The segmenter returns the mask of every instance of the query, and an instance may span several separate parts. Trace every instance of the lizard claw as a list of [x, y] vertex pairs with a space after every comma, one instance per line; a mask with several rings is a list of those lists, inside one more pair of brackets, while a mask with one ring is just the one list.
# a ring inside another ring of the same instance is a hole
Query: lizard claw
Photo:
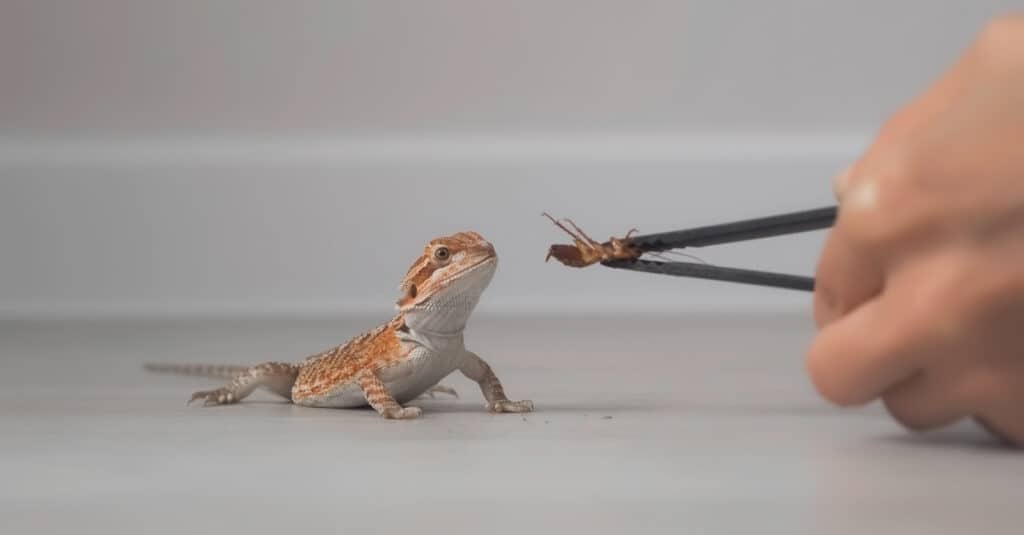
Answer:
[[237, 401], [233, 393], [224, 387], [219, 389], [204, 391], [198, 391], [193, 394], [186, 404], [189, 405], [198, 400], [203, 400], [203, 406], [206, 407], [233, 403]]
[[497, 400], [487, 404], [487, 408], [490, 412], [497, 413], [519, 413], [532, 412], [534, 408], [533, 402], [529, 400], [516, 401], [508, 400]]
[[420, 399], [427, 397], [431, 399], [435, 399], [436, 395], [441, 393], [450, 395], [456, 399], [460, 398], [457, 392], [454, 388], [444, 385], [438, 384], [428, 389], [417, 398]]
[[422, 411], [419, 407], [412, 406], [408, 407], [401, 407], [387, 410], [382, 413], [382, 416], [386, 419], [393, 419], [404, 420], [417, 418], [421, 415]]

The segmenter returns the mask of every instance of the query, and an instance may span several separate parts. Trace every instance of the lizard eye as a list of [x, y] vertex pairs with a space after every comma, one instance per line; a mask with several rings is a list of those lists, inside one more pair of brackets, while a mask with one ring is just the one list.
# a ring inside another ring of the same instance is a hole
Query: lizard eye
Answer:
[[434, 252], [434, 258], [442, 262], [447, 261], [450, 257], [450, 252], [448, 248], [443, 246], [437, 248]]

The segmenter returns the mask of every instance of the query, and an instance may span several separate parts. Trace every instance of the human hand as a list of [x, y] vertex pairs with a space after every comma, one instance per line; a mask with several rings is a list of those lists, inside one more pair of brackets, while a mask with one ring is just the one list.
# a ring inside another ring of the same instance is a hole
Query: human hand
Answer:
[[815, 321], [820, 329], [807, 354], [807, 369], [820, 395], [841, 406], [862, 405], [880, 397], [891, 415], [909, 429], [930, 429], [970, 416], [1004, 439], [1024, 446], [1024, 16], [998, 18], [987, 27], [957, 63], [924, 93], [890, 118], [864, 156], [834, 182], [841, 210], [819, 260], [814, 301]]

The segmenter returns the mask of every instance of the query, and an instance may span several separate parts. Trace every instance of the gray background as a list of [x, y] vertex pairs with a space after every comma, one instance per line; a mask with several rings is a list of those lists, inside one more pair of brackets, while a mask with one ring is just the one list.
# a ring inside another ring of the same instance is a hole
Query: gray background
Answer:
[[[574, 270], [542, 261], [548, 244], [566, 240], [539, 212], [570, 216], [600, 239], [634, 227], [650, 232], [828, 204], [831, 177], [858, 155], [882, 120], [943, 70], [991, 16], [1018, 2], [972, 1], [572, 2], [1, 1], [0, 9], [0, 533], [283, 533], [707, 533], [854, 534], [1021, 533], [1024, 464], [969, 422], [933, 433], [909, 435], [876, 404], [844, 412], [822, 402], [805, 376], [800, 356], [814, 333], [806, 294], [606, 270]], [[218, 382], [144, 374], [144, 361], [240, 363], [298, 359], [352, 337], [390, 315], [398, 280], [428, 238], [468, 227], [493, 240], [503, 263], [466, 334], [468, 345], [491, 362], [512, 397], [533, 399], [538, 411], [527, 415], [486, 415], [476, 386], [458, 375], [445, 379], [462, 397], [419, 401], [425, 415], [413, 422], [385, 422], [370, 410], [307, 410], [258, 393], [235, 407], [184, 407], [188, 394]], [[810, 274], [823, 236], [813, 233], [695, 252], [709, 262]]]
[[[597, 271], [578, 273], [540, 262], [548, 244], [566, 238], [538, 215], [543, 210], [571, 217], [600, 239], [635, 226], [650, 232], [829, 203], [829, 178], [857, 155], [883, 118], [941, 72], [989, 18], [1015, 3], [992, 1], [811, 2], [279, 2], [131, 1], [49, 2], [5, 0], [0, 20], [0, 315], [18, 317], [175, 315], [282, 315], [388, 311], [398, 279], [427, 238], [470, 227], [493, 239], [504, 263], [482, 311], [654, 310], [806, 307], [805, 295]], [[810, 273], [821, 238], [813, 235], [698, 253], [708, 261]]]

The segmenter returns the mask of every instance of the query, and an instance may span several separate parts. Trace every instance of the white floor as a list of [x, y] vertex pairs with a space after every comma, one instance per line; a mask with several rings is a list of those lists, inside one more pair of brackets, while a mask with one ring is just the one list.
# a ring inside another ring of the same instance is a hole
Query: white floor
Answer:
[[998, 446], [970, 424], [930, 435], [908, 435], [888, 420], [878, 406], [852, 411], [835, 410], [817, 399], [803, 374], [802, 351], [812, 331], [806, 317], [711, 317], [570, 319], [482, 318], [472, 322], [468, 345], [491, 362], [513, 398], [533, 398], [538, 412], [524, 416], [486, 414], [475, 386], [458, 376], [449, 379], [462, 398], [423, 401], [424, 417], [414, 422], [384, 421], [368, 410], [301, 409], [258, 394], [242, 405], [202, 409], [183, 404], [193, 390], [216, 384], [207, 380], [147, 374], [140, 367], [144, 361], [253, 363], [273, 359], [294, 360], [337, 343], [375, 322], [371, 319], [322, 321], [102, 322], [0, 322], [0, 533], [448, 533], [710, 533], [851, 534], [1020, 533], [1024, 512], [1024, 457]]

